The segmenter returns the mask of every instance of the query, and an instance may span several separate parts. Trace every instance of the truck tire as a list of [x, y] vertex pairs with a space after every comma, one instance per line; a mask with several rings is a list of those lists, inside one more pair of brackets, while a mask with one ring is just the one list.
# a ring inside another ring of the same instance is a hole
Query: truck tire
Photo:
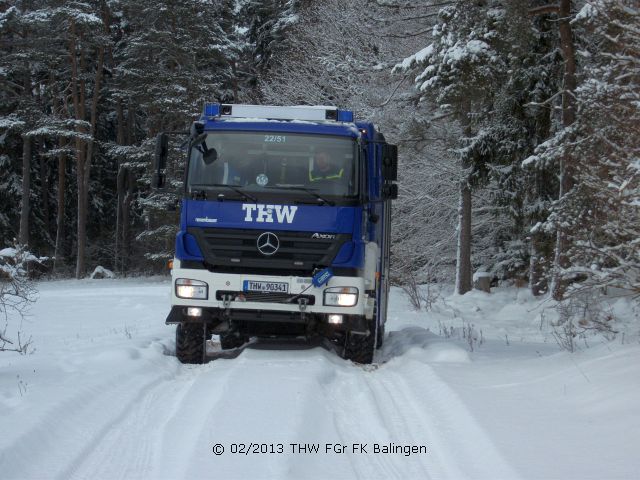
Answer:
[[343, 353], [343, 358], [350, 360], [356, 363], [365, 364], [372, 364], [376, 345], [377, 336], [375, 332], [371, 332], [366, 335], [359, 335], [348, 332], [346, 338]]
[[380, 326], [379, 326], [377, 331], [377, 335], [376, 348], [379, 349], [381, 348], [384, 342], [385, 329], [385, 325], [384, 324]]
[[[380, 349], [383, 345], [385, 332], [385, 324], [383, 323], [382, 325], [378, 325], [376, 332], [376, 349]], [[376, 298], [374, 306], [374, 319], [378, 319], [378, 299]]]
[[204, 352], [205, 344], [202, 325], [195, 323], [183, 323], [177, 325], [176, 332], [176, 355], [179, 361], [184, 364], [199, 364], [203, 363], [204, 357]]

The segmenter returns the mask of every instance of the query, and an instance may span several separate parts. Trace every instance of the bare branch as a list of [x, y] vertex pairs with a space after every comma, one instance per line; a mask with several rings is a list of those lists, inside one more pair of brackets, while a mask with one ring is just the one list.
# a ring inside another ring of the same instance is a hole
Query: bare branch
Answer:
[[546, 5], [538, 7], [533, 8], [528, 11], [529, 15], [533, 16], [544, 15], [542, 14], [553, 13], [558, 14], [560, 8], [558, 4], [553, 4], [551, 5]]

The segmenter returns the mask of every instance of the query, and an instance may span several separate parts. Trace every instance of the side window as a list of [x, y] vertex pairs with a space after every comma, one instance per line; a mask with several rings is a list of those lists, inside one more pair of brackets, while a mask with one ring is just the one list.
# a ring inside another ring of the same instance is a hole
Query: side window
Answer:
[[360, 143], [357, 151], [359, 158], [354, 164], [354, 170], [358, 164], [359, 166], [359, 170], [354, 171], [354, 179], [358, 178], [358, 188], [362, 197], [368, 196], [368, 173], [369, 166], [367, 162], [367, 147], [364, 143]]

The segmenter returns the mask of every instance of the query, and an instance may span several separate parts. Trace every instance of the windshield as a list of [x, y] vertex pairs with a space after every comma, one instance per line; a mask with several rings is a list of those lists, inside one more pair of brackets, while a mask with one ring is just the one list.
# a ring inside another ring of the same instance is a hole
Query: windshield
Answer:
[[[284, 194], [313, 203], [333, 203], [327, 197], [337, 198], [355, 197], [358, 191], [356, 168], [357, 154], [356, 142], [353, 138], [328, 136], [263, 132], [211, 132], [203, 140], [191, 147], [187, 183], [188, 194], [214, 190], [218, 194], [234, 197], [240, 191], [258, 197], [262, 194]], [[232, 190], [228, 186], [239, 187]]]

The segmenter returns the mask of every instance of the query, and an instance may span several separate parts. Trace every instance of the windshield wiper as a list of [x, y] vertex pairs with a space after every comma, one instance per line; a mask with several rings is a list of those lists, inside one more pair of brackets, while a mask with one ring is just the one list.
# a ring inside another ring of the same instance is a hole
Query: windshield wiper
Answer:
[[210, 187], [225, 187], [230, 189], [239, 194], [243, 199], [252, 201], [257, 204], [258, 199], [246, 192], [240, 189], [241, 185], [217, 184], [193, 184], [189, 186], [192, 188], [201, 188], [210, 189]]
[[326, 204], [330, 206], [335, 206], [335, 202], [328, 200], [317, 193], [312, 189], [304, 187], [292, 186], [288, 186], [269, 186], [263, 187], [269, 189], [282, 189], [289, 190], [302, 191], [307, 193], [315, 198], [322, 203], [322, 205]]

